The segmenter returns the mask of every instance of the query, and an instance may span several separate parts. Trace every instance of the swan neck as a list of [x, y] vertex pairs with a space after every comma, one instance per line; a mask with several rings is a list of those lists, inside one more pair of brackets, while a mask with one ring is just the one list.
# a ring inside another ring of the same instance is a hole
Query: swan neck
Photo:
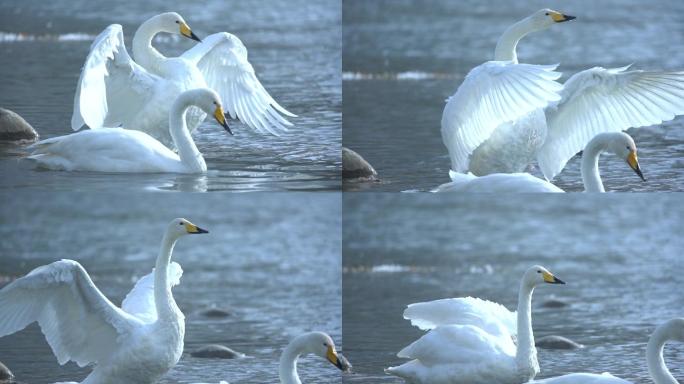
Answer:
[[152, 40], [160, 31], [157, 18], [154, 17], [141, 24], [134, 35], [132, 44], [133, 48], [133, 57], [137, 64], [148, 70], [155, 72], [158, 72], [161, 65], [167, 58], [152, 46]]
[[186, 92], [177, 98], [172, 107], [169, 119], [169, 124], [170, 134], [174, 143], [176, 146], [181, 163], [193, 171], [202, 172], [206, 171], [206, 163], [193, 140], [187, 127], [186, 120], [187, 109], [193, 105], [193, 92]]
[[534, 341], [531, 318], [531, 300], [534, 287], [527, 284], [523, 280], [519, 292], [517, 312], [517, 346], [516, 361], [519, 372], [528, 380], [533, 378], [539, 371], [537, 359], [537, 353]]
[[500, 61], [511, 61], [518, 64], [518, 62], [516, 50], [518, 42], [526, 35], [535, 30], [532, 26], [528, 17], [512, 25], [502, 34], [497, 43], [495, 51], [495, 60]]
[[678, 383], [674, 377], [669, 371], [665, 363], [663, 352], [664, 346], [668, 339], [665, 329], [657, 328], [649, 340], [647, 347], [646, 358], [649, 372], [655, 384], [676, 384]]
[[281, 355], [279, 369], [280, 384], [301, 384], [301, 382], [297, 370], [297, 364], [299, 357], [303, 352], [303, 349], [299, 342], [299, 339], [295, 339], [287, 346]]
[[159, 320], [172, 319], [176, 304], [173, 298], [170, 285], [168, 281], [168, 269], [176, 239], [166, 233], [163, 238], [160, 250], [156, 263], [154, 275], [154, 290], [155, 304]]
[[585, 192], [605, 192], [604, 187], [599, 172], [599, 166], [598, 166], [600, 155], [605, 149], [607, 144], [603, 141], [601, 136], [597, 136], [588, 143], [584, 150], [582, 155], [581, 172]]

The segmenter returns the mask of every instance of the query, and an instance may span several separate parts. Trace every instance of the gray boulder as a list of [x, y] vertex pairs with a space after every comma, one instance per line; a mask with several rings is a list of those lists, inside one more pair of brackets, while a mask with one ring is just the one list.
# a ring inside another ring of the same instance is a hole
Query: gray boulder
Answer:
[[9, 109], [0, 108], [0, 141], [33, 141], [37, 140], [39, 136], [32, 126], [19, 115]]
[[244, 358], [245, 354], [235, 351], [225, 346], [216, 344], [208, 344], [210, 345], [205, 345], [192, 352], [190, 356], [201, 358], [210, 358], [231, 359]]

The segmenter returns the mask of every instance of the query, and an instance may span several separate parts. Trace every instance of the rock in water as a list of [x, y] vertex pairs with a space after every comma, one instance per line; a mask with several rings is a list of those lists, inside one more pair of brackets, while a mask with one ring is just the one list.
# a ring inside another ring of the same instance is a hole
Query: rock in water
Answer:
[[212, 358], [231, 359], [242, 358], [246, 356], [244, 354], [233, 350], [225, 346], [216, 344], [209, 344], [199, 348], [195, 351], [190, 354], [194, 357], [205, 358]]
[[568, 306], [568, 303], [558, 299], [550, 299], [542, 303], [541, 307], [548, 308], [560, 308]]
[[535, 345], [540, 348], [547, 349], [559, 349], [566, 350], [583, 348], [583, 345], [577, 343], [571, 340], [561, 336], [549, 335], [550, 336], [545, 336], [535, 340]]
[[14, 376], [10, 370], [1, 362], [0, 363], [0, 383], [9, 382], [13, 380]]
[[210, 308], [201, 312], [201, 315], [206, 317], [215, 318], [223, 318], [231, 316], [231, 311], [227, 310], [228, 309], [214, 308]]
[[343, 175], [343, 179], [354, 179], [363, 178], [371, 180], [377, 178], [377, 173], [373, 167], [362, 157], [357, 153], [343, 146], [342, 151]]
[[19, 115], [12, 111], [0, 107], [0, 141], [33, 141], [37, 140], [39, 136], [32, 126], [28, 123]]

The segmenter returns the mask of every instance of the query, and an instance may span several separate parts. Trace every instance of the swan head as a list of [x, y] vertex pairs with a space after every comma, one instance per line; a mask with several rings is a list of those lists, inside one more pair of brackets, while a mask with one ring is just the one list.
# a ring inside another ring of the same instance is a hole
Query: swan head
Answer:
[[336, 350], [334, 342], [330, 336], [322, 332], [310, 332], [299, 337], [303, 339], [304, 345], [304, 353], [310, 353], [325, 359], [342, 371], [347, 371], [352, 367], [345, 358], [339, 355]]
[[666, 322], [657, 328], [664, 329], [666, 333], [667, 339], [674, 341], [684, 342], [684, 318], [675, 318]]
[[560, 12], [545, 8], [546, 9], [541, 9], [529, 16], [528, 20], [535, 29], [540, 30], [548, 28], [553, 25], [575, 19], [576, 17], [564, 14]]
[[637, 150], [636, 145], [631, 136], [623, 132], [612, 132], [603, 134], [608, 142], [607, 147], [607, 151], [613, 153], [626, 161], [630, 168], [644, 181], [646, 181], [640, 168], [637, 156]]
[[195, 225], [188, 220], [183, 218], [176, 218], [169, 223], [167, 231], [167, 234], [174, 238], [179, 238], [179, 237], [191, 234], [203, 234], [209, 232]]
[[193, 104], [201, 109], [209, 115], [213, 116], [218, 123], [229, 133], [233, 135], [232, 131], [227, 123], [227, 117], [223, 109], [220, 96], [213, 90], [206, 88], [204, 89], [200, 89], [189, 91], [187, 92], [194, 92], [194, 97]]
[[552, 274], [549, 270], [542, 266], [536, 265], [529, 268], [525, 273], [523, 277], [523, 283], [528, 286], [532, 287], [543, 284], [565, 284], [565, 282], [559, 279]]
[[196, 41], [201, 42], [201, 38], [197, 37], [185, 21], [178, 13], [174, 12], [167, 12], [156, 16], [158, 26], [160, 31], [173, 34], [179, 34], [185, 37]]

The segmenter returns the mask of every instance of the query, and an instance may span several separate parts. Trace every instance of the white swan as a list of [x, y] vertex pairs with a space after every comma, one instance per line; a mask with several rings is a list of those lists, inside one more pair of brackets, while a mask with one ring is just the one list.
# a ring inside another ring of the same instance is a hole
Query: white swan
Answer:
[[[167, 119], [169, 108], [168, 100], [173, 100], [184, 91], [197, 88], [212, 88], [222, 96], [229, 114], [234, 118], [238, 118], [256, 131], [277, 134], [292, 125], [277, 113], [295, 117], [275, 102], [258, 80], [247, 56], [247, 50], [237, 37], [226, 33], [212, 35], [179, 57], [165, 57], [152, 46], [153, 37], [160, 32], [178, 33], [199, 41], [179, 14], [171, 12], [155, 16], [143, 23], [136, 32], [132, 44], [135, 61], [127, 54], [121, 25], [116, 24], [110, 25], [96, 38], [86, 59], [76, 90], [71, 126], [76, 131], [86, 124], [91, 128], [118, 127], [146, 132], [166, 146], [173, 146]], [[187, 127], [191, 132], [207, 117], [203, 111], [192, 108], [186, 116]]]
[[517, 315], [498, 304], [480, 299], [470, 298], [447, 299], [409, 305], [403, 316], [422, 329], [431, 329], [428, 333], [398, 353], [399, 357], [412, 359], [401, 366], [387, 368], [386, 373], [404, 378], [407, 382], [415, 384], [438, 384], [481, 383], [520, 384], [532, 379], [539, 372], [531, 320], [531, 299], [534, 288], [541, 283], [565, 284], [543, 267], [534, 265], [523, 274], [519, 291]]
[[174, 219], [167, 227], [153, 273], [142, 278], [124, 300], [121, 309], [108, 300], [95, 285], [85, 270], [78, 262], [71, 260], [61, 260], [35, 269], [27, 275], [11, 283], [0, 291], [0, 337], [19, 331], [36, 320], [60, 365], [72, 360], [82, 367], [94, 363], [95, 367], [82, 384], [111, 383], [154, 383], [176, 364], [183, 352], [184, 316], [174, 301], [171, 291], [172, 285], [178, 284], [182, 271], [178, 263], [170, 263], [173, 247], [182, 235], [208, 233], [185, 219]]
[[181, 93], [173, 103], [168, 113], [170, 134], [178, 150], [178, 155], [144, 132], [119, 128], [96, 130], [86, 130], [41, 141], [29, 147], [32, 151], [29, 159], [36, 161], [40, 167], [57, 170], [107, 172], [154, 172], [199, 173], [206, 172], [207, 166], [190, 135], [185, 122], [188, 109], [195, 106], [211, 115], [229, 132], [219, 97], [215, 92], [208, 89], [196, 89]]
[[[666, 342], [671, 340], [674, 341], [684, 342], [684, 318], [674, 318], [657, 327], [649, 339], [646, 352], [646, 359], [650, 375], [655, 384], [678, 384], [678, 382], [669, 371], [665, 363], [663, 356], [663, 349]], [[531, 381], [530, 384], [631, 384], [631, 382], [615, 377], [607, 373], [602, 374], [580, 373], [575, 373], [541, 380]]]
[[[443, 113], [441, 129], [443, 141], [449, 152], [452, 171], [464, 173], [468, 170], [477, 175], [520, 172], [536, 159], [545, 177], [550, 180], [562, 170], [565, 164], [597, 134], [603, 132], [620, 132], [629, 128], [658, 124], [684, 112], [684, 72], [627, 71], [628, 67], [608, 69], [598, 67], [579, 72], [568, 79], [562, 87], [558, 83], [548, 84], [561, 75], [541, 80], [520, 68], [530, 68], [528, 64], [518, 64], [516, 50], [517, 44], [525, 35], [574, 18], [548, 9], [542, 9], [508, 28], [498, 41], [495, 52], [495, 61], [478, 66], [470, 72], [455, 94], [448, 101]], [[537, 69], [546, 67], [530, 66]]]
[[[301, 355], [313, 354], [325, 359], [338, 368], [343, 371], [351, 370], [351, 366], [345, 358], [338, 355], [333, 340], [328, 334], [321, 332], [311, 332], [300, 335], [291, 341], [281, 354], [279, 366], [279, 378], [281, 384], [302, 384], [297, 371], [298, 360]], [[229, 384], [225, 381], [222, 381], [218, 384]], [[195, 383], [198, 384], [207, 384], [205, 383]]]
[[[527, 173], [499, 173], [478, 177], [471, 173], [463, 174], [450, 171], [451, 182], [438, 186], [433, 192], [497, 193], [525, 193], [548, 192], [565, 192], [551, 183], [533, 176]], [[623, 132], [608, 132], [598, 134], [587, 144], [582, 155], [581, 172], [585, 192], [605, 192], [599, 172], [598, 163], [601, 153], [606, 152], [612, 153], [625, 160], [638, 176], [645, 181], [644, 177], [638, 162], [636, 145], [631, 137]]]

